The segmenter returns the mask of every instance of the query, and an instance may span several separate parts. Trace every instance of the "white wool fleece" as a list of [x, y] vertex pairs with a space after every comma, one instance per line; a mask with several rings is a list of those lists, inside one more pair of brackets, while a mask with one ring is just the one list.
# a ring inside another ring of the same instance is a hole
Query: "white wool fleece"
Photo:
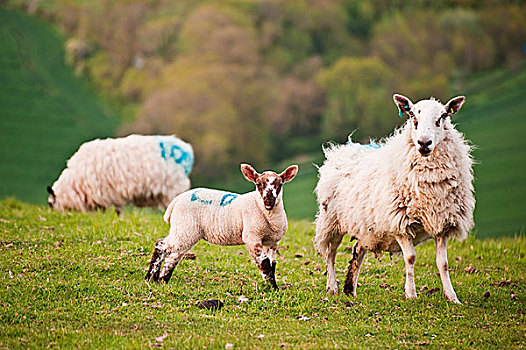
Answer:
[[189, 173], [193, 163], [193, 151], [191, 145], [173, 136], [153, 136], [131, 135], [124, 138], [97, 139], [83, 144], [75, 154], [68, 160], [66, 168], [52, 187], [53, 194], [49, 197], [50, 205], [59, 210], [70, 209], [84, 212], [114, 206], [119, 209], [128, 204], [143, 206], [166, 208], [173, 198], [190, 187]]
[[[466, 144], [461, 133], [454, 129], [452, 125], [446, 128], [444, 140], [438, 144], [432, 156], [426, 158], [419, 155], [411, 140], [409, 120], [401, 129], [397, 131], [379, 148], [373, 148], [350, 142], [344, 145], [333, 145], [325, 150], [326, 161], [319, 171], [319, 181], [315, 191], [317, 195], [320, 211], [326, 209], [323, 222], [321, 222], [319, 213], [315, 224], [324, 227], [316, 232], [345, 232], [354, 237], [366, 239], [369, 235], [371, 243], [393, 243], [396, 235], [415, 235], [412, 224], [421, 224], [424, 230], [432, 236], [438, 235], [447, 228], [451, 228], [449, 235], [464, 239], [473, 225], [473, 211], [475, 203], [473, 187], [472, 159], [470, 155], [470, 146]], [[325, 257], [331, 234], [315, 236], [314, 243]], [[370, 250], [388, 250], [400, 248], [380, 245]]]

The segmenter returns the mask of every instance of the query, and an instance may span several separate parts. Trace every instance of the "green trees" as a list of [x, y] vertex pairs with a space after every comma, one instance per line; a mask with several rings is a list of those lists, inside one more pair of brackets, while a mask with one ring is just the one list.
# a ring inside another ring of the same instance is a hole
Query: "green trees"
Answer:
[[197, 155], [195, 175], [203, 179], [217, 178], [237, 169], [238, 162], [249, 161], [258, 167], [299, 153], [317, 151], [322, 140], [330, 139], [343, 141], [351, 131], [359, 140], [383, 136], [399, 122], [390, 97], [396, 91], [419, 99], [431, 96], [444, 99], [461, 90], [467, 75], [504, 64], [514, 68], [523, 61], [526, 32], [526, 6], [520, 2], [503, 4], [490, 0], [477, 1], [425, 0], [406, 2], [395, 0], [233, 0], [229, 1], [209, 0], [143, 0], [59, 0], [40, 2], [25, 0], [7, 0], [7, 6], [26, 8], [56, 21], [70, 37], [69, 62], [121, 107], [124, 122], [120, 132], [174, 133], [193, 144]]

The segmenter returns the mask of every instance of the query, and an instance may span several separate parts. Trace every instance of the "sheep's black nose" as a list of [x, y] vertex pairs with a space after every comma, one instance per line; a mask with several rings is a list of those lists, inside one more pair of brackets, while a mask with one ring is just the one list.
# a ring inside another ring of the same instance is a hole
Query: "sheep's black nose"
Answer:
[[426, 147], [425, 148], [429, 147], [432, 143], [432, 141], [430, 140], [418, 140], [418, 144], [422, 147]]

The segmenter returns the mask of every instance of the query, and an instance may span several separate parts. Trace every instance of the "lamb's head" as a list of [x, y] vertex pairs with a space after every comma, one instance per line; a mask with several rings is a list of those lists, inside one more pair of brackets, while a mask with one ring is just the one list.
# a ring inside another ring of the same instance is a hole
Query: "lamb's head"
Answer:
[[422, 156], [429, 156], [435, 148], [445, 137], [445, 131], [452, 126], [450, 122], [450, 117], [459, 111], [465, 100], [465, 96], [460, 96], [453, 98], [444, 105], [435, 99], [422, 100], [413, 105], [410, 99], [402, 95], [396, 94], [392, 96], [400, 112], [401, 117], [403, 112], [411, 118], [411, 136], [413, 144]]
[[282, 199], [282, 188], [283, 184], [292, 180], [296, 175], [298, 171], [298, 165], [291, 165], [280, 174], [278, 174], [272, 171], [266, 171], [260, 174], [251, 166], [247, 164], [241, 164], [241, 170], [245, 178], [250, 181], [255, 183], [265, 209], [269, 211], [273, 209]]

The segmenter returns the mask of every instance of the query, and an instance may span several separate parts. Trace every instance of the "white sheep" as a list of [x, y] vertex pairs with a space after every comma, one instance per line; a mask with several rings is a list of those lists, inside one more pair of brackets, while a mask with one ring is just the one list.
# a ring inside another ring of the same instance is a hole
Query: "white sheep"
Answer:
[[178, 196], [171, 202], [164, 216], [164, 220], [172, 225], [166, 238], [157, 240], [145, 280], [168, 282], [175, 267], [187, 251], [202, 239], [214, 244], [223, 245], [245, 245], [250, 255], [255, 261], [264, 278], [276, 289], [275, 273], [276, 263], [276, 252], [279, 242], [287, 230], [287, 219], [282, 200], [282, 185], [290, 181], [297, 175], [298, 165], [291, 165], [279, 175], [272, 171], [268, 171], [258, 174], [249, 164], [241, 164], [241, 171], [246, 179], [256, 184], [256, 190], [243, 194], [239, 194], [204, 188], [193, 189]]
[[327, 262], [327, 292], [331, 294], [339, 293], [334, 264], [337, 249], [346, 233], [356, 240], [344, 287], [345, 294], [356, 296], [358, 274], [366, 252], [371, 251], [377, 254], [385, 250], [392, 253], [402, 251], [405, 262], [405, 296], [410, 299], [417, 297], [414, 279], [414, 266], [416, 258], [414, 246], [433, 237], [436, 242], [436, 262], [442, 281], [444, 293], [449, 301], [460, 303], [449, 280], [446, 240], [456, 237], [463, 240], [473, 225], [473, 213], [475, 202], [472, 183], [473, 179], [471, 149], [460, 132], [455, 129], [449, 118], [463, 106], [465, 96], [455, 97], [444, 105], [433, 99], [420, 101], [414, 105], [408, 98], [395, 94], [393, 98], [400, 111], [409, 115], [408, 121], [379, 147], [370, 147], [350, 142], [338, 146], [334, 145], [324, 150], [326, 159], [319, 171], [319, 180], [316, 191], [319, 209], [316, 220], [315, 246]]
[[126, 203], [141, 207], [145, 206], [166, 208], [174, 197], [190, 188], [190, 181], [188, 177], [192, 167], [194, 157], [191, 145], [173, 136], [153, 136], [131, 135], [123, 138], [98, 139], [82, 144], [78, 150], [68, 161], [66, 167], [52, 187], [48, 187], [49, 196], [48, 201], [49, 205], [58, 210], [75, 210], [83, 212], [107, 208], [114, 206], [119, 213]]

